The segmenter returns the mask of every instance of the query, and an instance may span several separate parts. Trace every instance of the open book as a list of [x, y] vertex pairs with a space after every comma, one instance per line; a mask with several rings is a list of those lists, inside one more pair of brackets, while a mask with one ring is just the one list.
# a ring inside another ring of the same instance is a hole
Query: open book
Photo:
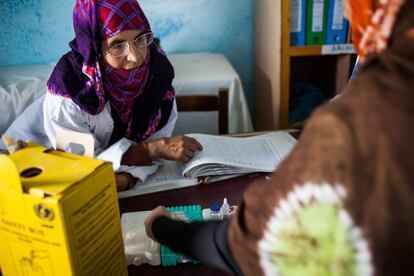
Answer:
[[192, 160], [187, 163], [183, 163], [175, 161], [162, 160], [158, 169], [155, 173], [147, 178], [144, 183], [139, 183], [133, 188], [127, 191], [123, 191], [118, 194], [120, 198], [143, 194], [192, 186], [196, 185], [202, 182], [207, 183], [235, 177], [254, 172], [273, 172], [279, 164], [289, 153], [296, 143], [296, 140], [288, 133], [283, 131], [279, 131], [256, 136], [244, 137], [237, 137], [219, 136], [200, 134], [187, 134], [187, 136], [195, 138], [203, 146], [203, 150], [196, 153]]

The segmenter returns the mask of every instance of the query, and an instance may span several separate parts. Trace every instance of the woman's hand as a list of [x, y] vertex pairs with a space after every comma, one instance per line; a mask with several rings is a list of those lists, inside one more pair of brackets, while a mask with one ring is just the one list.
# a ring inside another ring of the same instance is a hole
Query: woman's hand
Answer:
[[153, 234], [152, 229], [152, 225], [155, 219], [161, 216], [165, 216], [166, 217], [171, 218], [171, 216], [167, 210], [164, 206], [159, 206], [153, 210], [145, 220], [145, 222], [144, 222], [147, 235], [149, 237], [154, 240], [156, 240], [156, 239]]
[[147, 143], [150, 158], [155, 159], [160, 158], [170, 160], [177, 160], [183, 162], [187, 162], [192, 159], [196, 151], [202, 150], [202, 146], [198, 141], [193, 138], [187, 136], [181, 135], [170, 137], [148, 142]]
[[115, 175], [117, 190], [117, 192], [124, 191], [133, 187], [135, 184], [137, 180], [130, 174], [128, 173], [118, 173]]

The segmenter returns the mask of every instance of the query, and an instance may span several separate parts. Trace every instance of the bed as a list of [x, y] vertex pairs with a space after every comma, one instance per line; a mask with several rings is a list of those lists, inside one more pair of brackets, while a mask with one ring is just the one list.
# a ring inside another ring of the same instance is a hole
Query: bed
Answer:
[[[213, 94], [218, 93], [218, 89], [224, 87], [229, 88], [229, 133], [244, 132], [249, 132], [253, 130], [250, 116], [243, 88], [239, 77], [237, 73], [228, 61], [222, 54], [208, 53], [191, 53], [189, 54], [181, 54], [169, 55], [169, 58], [175, 69], [175, 77], [173, 85], [178, 95], [205, 94]], [[0, 67], [0, 134], [4, 133], [7, 128], [12, 122], [27, 106], [46, 92], [46, 82], [54, 67], [54, 63], [44, 65], [33, 65]], [[179, 115], [174, 134], [197, 133], [218, 134], [217, 117], [217, 112], [186, 112]]]

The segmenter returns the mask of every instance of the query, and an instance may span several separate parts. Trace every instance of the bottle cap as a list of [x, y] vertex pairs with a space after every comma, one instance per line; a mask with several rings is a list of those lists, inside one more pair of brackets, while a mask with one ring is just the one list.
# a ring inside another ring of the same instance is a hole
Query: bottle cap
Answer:
[[210, 210], [214, 212], [219, 212], [221, 207], [221, 205], [216, 203], [215, 203], [210, 206]]

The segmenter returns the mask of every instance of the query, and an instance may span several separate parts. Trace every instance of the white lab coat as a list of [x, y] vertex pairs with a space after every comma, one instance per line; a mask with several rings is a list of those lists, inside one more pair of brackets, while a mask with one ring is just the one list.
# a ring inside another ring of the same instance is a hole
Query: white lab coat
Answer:
[[[114, 127], [114, 123], [111, 114], [111, 109], [109, 101], [102, 112], [96, 115], [92, 115], [84, 111], [75, 103], [71, 99], [56, 95], [46, 93], [46, 95], [40, 98], [33, 103], [20, 115], [16, 119], [4, 134], [16, 139], [25, 140], [30, 140], [46, 147], [51, 147], [56, 148], [56, 133], [58, 129], [62, 128], [80, 132], [92, 134], [95, 140], [95, 154], [96, 158], [112, 162], [115, 172], [128, 172], [142, 181], [145, 181], [146, 177], [156, 171], [158, 167], [158, 163], [148, 166], [127, 166], [121, 165], [122, 156], [134, 142], [126, 138], [123, 138], [109, 147], [108, 144]], [[147, 141], [155, 140], [163, 137], [167, 137], [171, 136], [177, 117], [177, 108], [174, 100], [174, 106], [167, 124], [161, 129], [150, 136]], [[5, 147], [1, 143], [0, 148]]]

